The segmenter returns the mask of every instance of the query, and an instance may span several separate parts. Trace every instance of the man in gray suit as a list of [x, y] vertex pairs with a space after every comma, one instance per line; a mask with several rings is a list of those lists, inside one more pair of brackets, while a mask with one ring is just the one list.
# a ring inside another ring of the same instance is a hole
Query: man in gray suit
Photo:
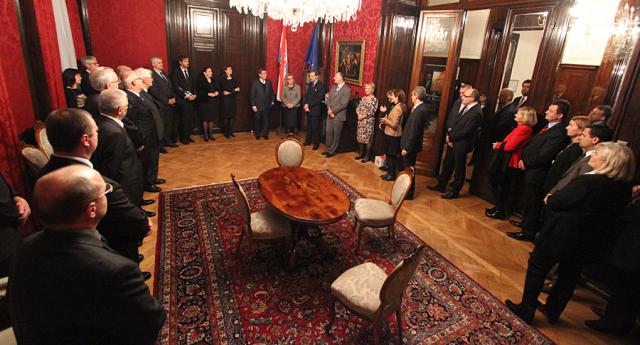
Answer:
[[351, 94], [350, 88], [345, 84], [343, 75], [341, 72], [337, 72], [334, 77], [335, 85], [330, 90], [326, 98], [327, 110], [326, 137], [326, 151], [321, 154], [325, 155], [328, 158], [335, 156], [339, 144], [341, 133], [344, 123], [346, 120], [346, 110]]

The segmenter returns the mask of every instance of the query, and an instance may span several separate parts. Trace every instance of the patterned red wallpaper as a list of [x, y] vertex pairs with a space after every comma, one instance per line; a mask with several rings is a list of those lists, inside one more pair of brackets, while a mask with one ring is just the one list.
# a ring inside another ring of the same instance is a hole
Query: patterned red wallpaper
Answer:
[[76, 0], [66, 0], [66, 4], [67, 8], [74, 46], [76, 58], [80, 59], [79, 58], [86, 55], [86, 51], [83, 36], [79, 13]]
[[88, 7], [93, 52], [101, 65], [113, 67], [120, 65], [127, 65], [133, 68], [143, 67], [150, 68], [149, 58], [154, 55], [162, 57], [167, 67], [167, 52], [165, 22], [165, 8], [163, 0], [150, 0], [146, 1], [128, 0], [88, 0]]
[[38, 33], [40, 40], [40, 46], [45, 69], [45, 76], [51, 101], [51, 110], [65, 106], [66, 104], [61, 76], [62, 75], [60, 55], [55, 25], [52, 2], [45, 0], [33, 0], [35, 11], [36, 9], [36, 20]]
[[[299, 85], [303, 81], [302, 76], [304, 65], [304, 61], [311, 36], [313, 28], [313, 24], [307, 23], [303, 27], [299, 28], [295, 32], [288, 28], [287, 34], [289, 73], [294, 75], [296, 81]], [[278, 73], [279, 67], [278, 61], [279, 45], [283, 27], [281, 21], [276, 21], [269, 18], [267, 20], [267, 64], [266, 68], [270, 79], [274, 81], [274, 88], [277, 88]]]

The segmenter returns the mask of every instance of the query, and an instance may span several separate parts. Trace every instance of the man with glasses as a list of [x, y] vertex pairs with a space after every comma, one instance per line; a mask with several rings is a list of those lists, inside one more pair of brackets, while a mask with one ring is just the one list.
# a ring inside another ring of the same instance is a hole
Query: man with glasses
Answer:
[[[49, 140], [54, 150], [50, 160], [41, 171], [41, 176], [70, 165], [82, 165], [93, 168], [90, 158], [98, 144], [98, 128], [95, 122], [85, 110], [71, 108], [69, 109], [59, 109], [52, 112], [47, 116], [46, 125]], [[142, 261], [144, 257], [138, 253], [138, 248], [144, 237], [150, 234], [152, 230], [151, 224], [143, 210], [131, 203], [118, 183], [104, 176], [105, 181], [113, 185], [113, 191], [107, 195], [109, 209], [96, 228], [105, 238], [109, 246], [124, 256], [136, 262]], [[149, 279], [152, 275], [148, 272], [143, 272], [145, 279]]]
[[96, 228], [108, 211], [108, 197], [115, 191], [113, 185], [105, 182], [98, 172], [83, 165], [78, 164], [61, 168], [42, 177], [38, 180], [34, 189], [34, 198], [39, 220], [45, 225], [45, 229], [28, 237], [15, 255], [14, 272], [9, 282], [10, 312], [13, 329], [19, 344], [154, 344], [166, 315], [161, 304], [153, 298], [143, 280], [143, 275], [135, 263], [119, 255], [105, 243]]
[[97, 67], [92, 72], [89, 77], [90, 84], [93, 90], [93, 92], [86, 94], [88, 96], [84, 109], [90, 113], [96, 119], [99, 115], [99, 96], [100, 92], [106, 89], [118, 89], [120, 81], [117, 75], [113, 69], [109, 67]]

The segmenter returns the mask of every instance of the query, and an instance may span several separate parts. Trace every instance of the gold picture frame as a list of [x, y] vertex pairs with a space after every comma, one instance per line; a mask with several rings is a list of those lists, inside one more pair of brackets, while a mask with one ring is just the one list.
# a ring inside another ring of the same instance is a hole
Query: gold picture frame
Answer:
[[346, 83], [361, 86], [363, 85], [363, 77], [365, 50], [365, 40], [353, 40], [349, 41], [336, 41], [335, 66], [334, 70], [337, 72], [342, 72]]

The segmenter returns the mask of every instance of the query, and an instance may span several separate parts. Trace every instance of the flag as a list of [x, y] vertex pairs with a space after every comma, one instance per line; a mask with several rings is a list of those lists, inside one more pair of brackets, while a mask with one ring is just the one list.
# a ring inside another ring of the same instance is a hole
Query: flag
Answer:
[[313, 70], [317, 71], [318, 65], [318, 23], [315, 23], [313, 29], [312, 33], [311, 40], [308, 47], [305, 59], [305, 64], [308, 65], [309, 70]]
[[283, 25], [281, 37], [278, 57], [279, 69], [278, 86], [277, 91], [277, 100], [280, 101], [285, 84], [285, 79], [288, 72], [288, 60], [287, 45], [287, 41], [286, 37], [287, 27]]

